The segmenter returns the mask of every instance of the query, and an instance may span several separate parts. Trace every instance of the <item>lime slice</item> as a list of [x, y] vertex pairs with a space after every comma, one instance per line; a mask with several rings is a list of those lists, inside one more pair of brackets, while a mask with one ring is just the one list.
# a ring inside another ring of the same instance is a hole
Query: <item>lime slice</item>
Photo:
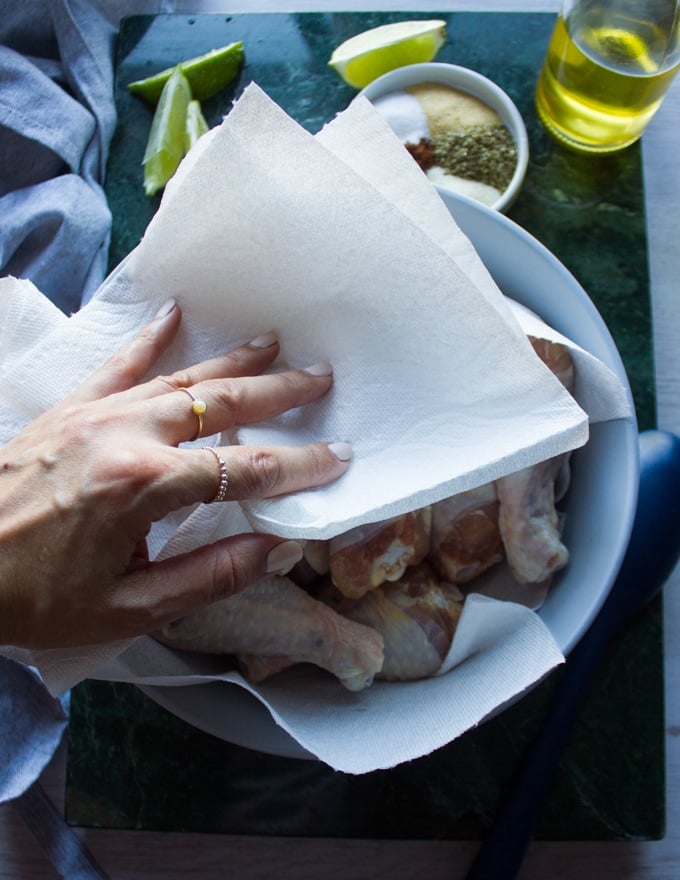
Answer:
[[446, 22], [441, 20], [399, 22], [381, 26], [361, 33], [344, 42], [334, 50], [328, 63], [346, 84], [361, 89], [379, 76], [393, 69], [406, 65], [431, 61], [445, 42], [446, 34]]
[[[211, 97], [221, 90], [236, 77], [244, 57], [243, 43], [239, 41], [179, 63], [190, 85], [194, 99], [203, 100]], [[163, 88], [174, 68], [167, 68], [148, 78], [131, 83], [127, 86], [133, 93], [138, 95], [154, 105], [159, 99]]]
[[198, 139], [210, 129], [203, 115], [200, 102], [194, 99], [190, 101], [187, 110], [184, 137], [184, 149], [187, 153]]
[[158, 104], [155, 111], [143, 160], [144, 168], [144, 186], [146, 194], [150, 196], [162, 189], [176, 170], [185, 152], [185, 132], [188, 106], [192, 98], [190, 86], [179, 65], [174, 69], [162, 90]]

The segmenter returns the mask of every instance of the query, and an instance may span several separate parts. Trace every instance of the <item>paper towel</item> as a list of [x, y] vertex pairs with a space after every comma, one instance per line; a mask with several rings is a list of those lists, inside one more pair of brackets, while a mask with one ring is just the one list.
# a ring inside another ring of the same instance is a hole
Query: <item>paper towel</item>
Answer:
[[[271, 445], [320, 439], [349, 441], [355, 447], [352, 466], [346, 477], [327, 488], [244, 504], [253, 526], [287, 537], [328, 538], [351, 527], [403, 513], [583, 444], [587, 438], [587, 417], [533, 353], [524, 336], [512, 327], [501, 294], [487, 276], [483, 288], [430, 234], [326, 146], [299, 127], [252, 85], [184, 175], [180, 177], [126, 266], [124, 275], [147, 300], [163, 293], [180, 299], [193, 332], [212, 346], [247, 339], [261, 332], [265, 315], [281, 338], [286, 365], [298, 367], [325, 358], [334, 366], [333, 394], [303, 410], [236, 431], [233, 441]], [[437, 234], [465, 240], [449, 216]], [[360, 127], [353, 107], [342, 121], [343, 131]], [[419, 180], [419, 191], [435, 201], [436, 195], [426, 180]], [[492, 430], [502, 420], [503, 432]]]
[[[534, 318], [503, 298], [465, 236], [382, 119], [365, 101], [357, 101], [315, 137], [302, 130], [255, 86], [250, 86], [220, 127], [205, 137], [180, 167], [140, 245], [106, 281], [89, 304], [69, 319], [53, 313], [35, 289], [10, 279], [3, 280], [0, 428], [4, 443], [30, 419], [59, 400], [130, 337], [172, 295], [181, 303], [185, 319], [178, 340], [157, 369], [164, 373], [214, 355], [273, 328], [280, 336], [284, 357], [276, 368], [330, 360], [334, 367], [334, 388], [324, 399], [289, 415], [235, 432], [232, 442], [276, 444], [338, 439], [352, 442], [355, 457], [347, 474], [333, 485], [277, 499], [193, 509], [154, 525], [149, 540], [152, 557], [178, 552], [249, 526], [296, 538], [328, 538], [352, 527], [405, 512], [579, 446], [587, 441], [588, 420], [629, 416], [629, 403], [615, 375], [591, 356], [578, 352], [586, 378], [580, 407], [535, 356], [524, 335]], [[563, 658], [537, 614], [515, 605], [477, 597], [469, 599], [451, 651], [456, 667], [435, 680], [399, 685], [379, 683], [360, 695], [345, 694], [337, 683], [307, 670], [291, 670], [256, 688], [274, 718], [324, 761], [347, 772], [364, 772], [422, 755], [452, 739], [536, 681]], [[145, 638], [75, 651], [18, 652], [19, 658], [37, 665], [54, 692], [89, 676], [181, 685], [205, 679], [204, 658], [196, 667], [185, 658]]]

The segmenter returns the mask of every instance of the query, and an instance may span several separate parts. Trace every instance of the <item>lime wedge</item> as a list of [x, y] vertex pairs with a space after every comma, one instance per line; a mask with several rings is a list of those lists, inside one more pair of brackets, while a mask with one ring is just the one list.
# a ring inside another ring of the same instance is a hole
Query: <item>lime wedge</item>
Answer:
[[400, 22], [386, 25], [365, 31], [347, 40], [335, 49], [328, 63], [346, 84], [356, 88], [362, 88], [379, 76], [393, 69], [406, 65], [431, 61], [444, 43], [446, 38], [446, 22], [442, 20]]
[[146, 194], [150, 196], [162, 189], [176, 170], [185, 152], [185, 132], [188, 106], [192, 98], [190, 86], [180, 67], [174, 68], [162, 91], [155, 111], [143, 160], [144, 168], [144, 186]]
[[[221, 90], [236, 77], [244, 58], [243, 42], [239, 41], [179, 63], [191, 87], [193, 96], [200, 101], [211, 97]], [[154, 105], [159, 99], [163, 88], [174, 68], [167, 68], [145, 79], [130, 83], [128, 87], [133, 93], [138, 95]]]
[[203, 115], [200, 102], [194, 99], [190, 101], [187, 110], [184, 137], [184, 149], [187, 153], [198, 139], [210, 129]]

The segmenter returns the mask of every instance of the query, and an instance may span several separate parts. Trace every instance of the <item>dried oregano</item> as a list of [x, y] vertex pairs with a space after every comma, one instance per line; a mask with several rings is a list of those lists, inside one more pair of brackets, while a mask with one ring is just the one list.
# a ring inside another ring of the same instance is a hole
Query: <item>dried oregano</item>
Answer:
[[505, 190], [511, 181], [517, 161], [517, 150], [513, 139], [506, 126], [473, 125], [435, 135], [431, 140], [431, 146], [438, 164], [448, 173], [467, 179], [484, 183], [501, 191]]

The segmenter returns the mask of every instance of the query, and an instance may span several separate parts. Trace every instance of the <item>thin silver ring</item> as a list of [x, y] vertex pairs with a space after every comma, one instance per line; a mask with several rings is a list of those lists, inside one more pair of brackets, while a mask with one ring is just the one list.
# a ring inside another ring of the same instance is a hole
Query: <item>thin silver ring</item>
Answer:
[[216, 458], [219, 469], [219, 483], [217, 491], [213, 499], [209, 503], [220, 502], [225, 501], [229, 482], [226, 463], [213, 447], [204, 446], [200, 448], [208, 451]]

